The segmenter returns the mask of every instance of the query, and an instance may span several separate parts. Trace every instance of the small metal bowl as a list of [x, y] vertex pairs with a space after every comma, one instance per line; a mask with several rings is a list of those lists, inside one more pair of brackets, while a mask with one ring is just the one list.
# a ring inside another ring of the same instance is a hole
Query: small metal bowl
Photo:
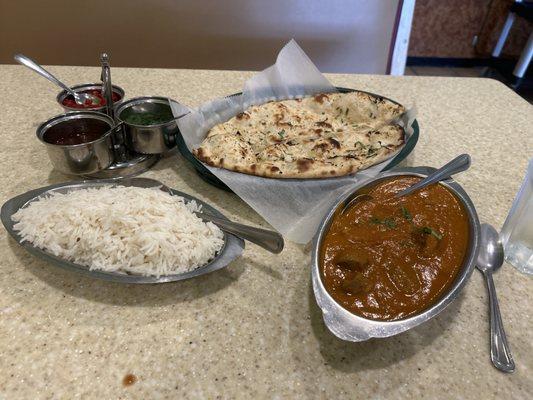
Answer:
[[[75, 111], [86, 111], [105, 112], [105, 106], [94, 107], [88, 108], [74, 108], [66, 106], [63, 103], [64, 99], [70, 94], [64, 90], [57, 95], [56, 99], [59, 104], [66, 112]], [[75, 91], [94, 90], [92, 89], [102, 90], [102, 83], [89, 83], [87, 84], [80, 84], [70, 87]], [[116, 105], [122, 103], [124, 99], [125, 93], [124, 89], [116, 85], [112, 85], [113, 92], [120, 95], [120, 99], [114, 103]]]
[[137, 125], [124, 121], [130, 113], [153, 113], [167, 108], [172, 112], [168, 98], [148, 96], [133, 98], [123, 103], [116, 108], [115, 115], [116, 119], [124, 124], [125, 141], [128, 148], [135, 152], [143, 154], [161, 154], [175, 147], [176, 143], [176, 136], [179, 131], [176, 120], [172, 120], [162, 124], [146, 125]]
[[[90, 174], [107, 168], [113, 163], [112, 140], [112, 134], [115, 125], [113, 119], [105, 114], [88, 111], [79, 111], [64, 114], [54, 117], [40, 125], [37, 129], [36, 133], [39, 140], [45, 144], [49, 157], [54, 167], [61, 172], [66, 174], [83, 175]], [[44, 138], [47, 131], [54, 127], [63, 124], [74, 132], [78, 129], [85, 128], [87, 119], [92, 119], [100, 121], [104, 123], [109, 127], [108, 131], [101, 136], [94, 140], [89, 142], [71, 145], [64, 145], [49, 143]]]
[[474, 205], [462, 187], [450, 178], [440, 183], [457, 196], [464, 206], [468, 216], [470, 233], [468, 248], [461, 268], [455, 280], [447, 291], [432, 305], [420, 313], [407, 318], [395, 321], [382, 321], [367, 319], [350, 312], [337, 303], [326, 290], [321, 279], [320, 266], [321, 262], [320, 251], [323, 239], [329, 228], [336, 210], [344, 204], [344, 200], [353, 193], [367, 186], [372, 185], [388, 177], [409, 175], [425, 177], [436, 169], [426, 167], [416, 167], [398, 169], [380, 174], [374, 179], [356, 186], [353, 190], [341, 197], [323, 220], [313, 243], [312, 262], [312, 279], [315, 298], [322, 311], [325, 324], [334, 335], [343, 340], [355, 342], [363, 341], [373, 338], [382, 338], [392, 336], [408, 330], [434, 317], [447, 307], [458, 295], [466, 283], [474, 268], [479, 247], [480, 225]]

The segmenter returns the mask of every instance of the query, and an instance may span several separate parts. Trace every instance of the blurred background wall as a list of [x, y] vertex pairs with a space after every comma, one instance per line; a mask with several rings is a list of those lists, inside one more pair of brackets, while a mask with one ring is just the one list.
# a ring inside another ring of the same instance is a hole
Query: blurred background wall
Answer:
[[[282, 45], [293, 36], [324, 72], [386, 73], [398, 5], [408, 3], [401, 0], [113, 0], [92, 0], [84, 2], [68, 0], [0, 0], [0, 63], [13, 63], [12, 54], [21, 52], [44, 64], [97, 65], [99, 53], [104, 50], [110, 52], [113, 66], [192, 68], [248, 69], [257, 70], [269, 65]], [[409, 56], [428, 58], [488, 58], [495, 43], [512, 0], [417, 0], [409, 46]], [[517, 21], [504, 48], [504, 54], [515, 58], [524, 46], [531, 28], [523, 21]]]
[[13, 63], [12, 55], [17, 52], [24, 53], [42, 64], [97, 65], [99, 53], [105, 50], [110, 53], [112, 66], [259, 70], [271, 65], [278, 50], [293, 36], [323, 72], [362, 72], [385, 73], [390, 53], [391, 39], [397, 16], [399, 0], [268, 0], [92, 0], [83, 2], [68, 0], [0, 0], [0, 63]]

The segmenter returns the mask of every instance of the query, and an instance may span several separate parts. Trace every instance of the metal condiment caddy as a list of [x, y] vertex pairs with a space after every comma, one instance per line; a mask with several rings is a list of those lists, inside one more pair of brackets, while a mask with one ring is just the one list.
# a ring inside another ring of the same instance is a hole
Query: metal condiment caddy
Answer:
[[[41, 124], [37, 130], [37, 137], [45, 146], [54, 168], [63, 173], [84, 176], [90, 178], [104, 179], [124, 177], [138, 174], [152, 167], [164, 153], [176, 146], [176, 138], [179, 134], [176, 118], [164, 121], [158, 120], [144, 124], [127, 120], [132, 114], [153, 115], [159, 112], [172, 113], [171, 103], [178, 103], [166, 97], [147, 96], [134, 98], [122, 104], [126, 92], [121, 88], [112, 84], [108, 53], [102, 53], [100, 59], [102, 68], [101, 75], [101, 83], [95, 83], [76, 85], [70, 88], [34, 61], [23, 55], [15, 54], [15, 60], [64, 89], [57, 96], [58, 104], [65, 109], [66, 113], [54, 117]], [[95, 133], [94, 124], [105, 124], [109, 127], [98, 138], [84, 139], [91, 133]], [[84, 99], [92, 97], [105, 100], [105, 104], [93, 101], [88, 106]], [[68, 96], [73, 96], [76, 102], [74, 105], [64, 103]], [[57, 142], [49, 140], [50, 135], [59, 138]], [[89, 94], [82, 94], [86, 90], [91, 90]], [[184, 113], [189, 110], [183, 107]], [[113, 102], [113, 94], [117, 96]], [[60, 139], [59, 133], [64, 134]]]
[[[148, 169], [156, 163], [160, 156], [156, 154], [140, 154], [129, 150], [126, 146], [126, 141], [122, 127], [122, 122], [118, 122], [113, 129], [112, 138], [112, 149], [114, 157], [113, 163], [107, 168], [102, 170], [85, 176], [99, 179], [124, 177], [138, 174]], [[102, 53], [100, 59], [102, 67], [101, 78], [103, 96], [106, 102], [105, 113], [116, 121], [112, 96], [112, 88], [111, 73], [108, 53]]]

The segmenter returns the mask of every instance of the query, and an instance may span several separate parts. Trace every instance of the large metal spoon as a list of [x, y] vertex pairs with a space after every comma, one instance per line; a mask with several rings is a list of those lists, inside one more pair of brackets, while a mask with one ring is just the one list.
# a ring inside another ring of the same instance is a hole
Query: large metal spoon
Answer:
[[502, 321], [492, 275], [493, 272], [500, 268], [504, 260], [504, 254], [503, 247], [498, 234], [494, 227], [488, 224], [481, 224], [481, 237], [480, 250], [477, 258], [476, 267], [482, 272], [485, 277], [489, 295], [490, 313], [490, 329], [491, 359], [494, 366], [498, 369], [504, 372], [512, 372], [516, 369], [506, 337]]
[[17, 54], [14, 57], [15, 61], [29, 68], [65, 90], [74, 97], [75, 102], [80, 105], [84, 105], [87, 101], [93, 105], [100, 105], [100, 100], [96, 97], [86, 93], [78, 93], [74, 91], [41, 66], [31, 59], [21, 54]]
[[[412, 193], [415, 191], [447, 178], [455, 174], [466, 170], [470, 167], [471, 159], [468, 154], [462, 154], [440, 168], [422, 180], [402, 191], [396, 193], [395, 197], [401, 197]], [[345, 200], [341, 210], [341, 214], [345, 212], [355, 204], [364, 201], [372, 200], [372, 195], [355, 192]]]
[[254, 243], [270, 252], [277, 254], [283, 250], [284, 246], [284, 241], [282, 235], [274, 231], [264, 229], [229, 221], [201, 212], [195, 212], [195, 214], [205, 221], [209, 221], [212, 222], [224, 231], [235, 235], [243, 239]]
[[405, 196], [423, 188], [432, 184], [438, 182], [447, 178], [453, 175], [466, 170], [470, 167], [471, 163], [471, 157], [467, 154], [461, 154], [422, 180], [402, 191], [397, 193], [395, 197], [400, 197]]
[[[278, 254], [284, 249], [284, 240], [281, 234], [277, 232], [229, 221], [201, 212], [195, 212], [195, 214], [205, 221], [209, 221], [212, 222], [224, 231], [256, 244], [272, 253]], [[149, 179], [152, 181], [162, 190], [172, 195], [172, 191], [164, 184], [154, 179]]]

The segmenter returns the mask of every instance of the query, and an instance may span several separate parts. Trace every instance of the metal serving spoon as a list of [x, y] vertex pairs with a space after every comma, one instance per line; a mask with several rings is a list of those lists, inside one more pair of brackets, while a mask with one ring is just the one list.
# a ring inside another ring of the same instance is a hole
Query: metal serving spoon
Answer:
[[[273, 253], [278, 254], [284, 249], [284, 240], [281, 234], [277, 232], [260, 228], [250, 226], [226, 220], [201, 212], [195, 212], [195, 214], [204, 220], [212, 222], [224, 231], [256, 244], [261, 247]], [[169, 187], [154, 179], [149, 179], [158, 184], [162, 190], [172, 195], [172, 192]]]
[[467, 154], [461, 154], [422, 180], [395, 195], [397, 197], [402, 197], [410, 194], [418, 190], [445, 179], [453, 175], [466, 170], [471, 166], [471, 157]]
[[490, 329], [491, 359], [494, 366], [498, 369], [504, 372], [514, 372], [515, 366], [506, 337], [502, 321], [492, 275], [493, 272], [500, 268], [504, 260], [504, 254], [503, 247], [498, 234], [494, 227], [485, 223], [481, 225], [481, 237], [480, 250], [477, 259], [476, 266], [483, 274], [486, 280], [489, 295], [490, 313]]
[[31, 59], [21, 54], [16, 54], [14, 57], [15, 61], [29, 68], [65, 90], [74, 97], [76, 103], [83, 106], [88, 100], [91, 104], [96, 105], [100, 104], [100, 100], [96, 97], [86, 93], [78, 93], [74, 91], [41, 66]]
[[263, 229], [242, 224], [231, 221], [227, 221], [202, 212], [195, 212], [195, 214], [204, 220], [212, 222], [221, 229], [227, 232], [235, 235], [243, 239], [254, 243], [270, 252], [277, 254], [283, 250], [284, 246], [284, 241], [282, 235], [274, 231]]
[[[453, 175], [466, 170], [471, 166], [471, 157], [467, 154], [462, 154], [440, 168], [422, 180], [400, 192], [396, 193], [395, 197], [400, 197], [405, 196], [425, 187], [445, 179]], [[348, 209], [352, 207], [355, 203], [372, 199], [372, 196], [355, 192], [345, 200], [341, 213], [342, 214]]]

